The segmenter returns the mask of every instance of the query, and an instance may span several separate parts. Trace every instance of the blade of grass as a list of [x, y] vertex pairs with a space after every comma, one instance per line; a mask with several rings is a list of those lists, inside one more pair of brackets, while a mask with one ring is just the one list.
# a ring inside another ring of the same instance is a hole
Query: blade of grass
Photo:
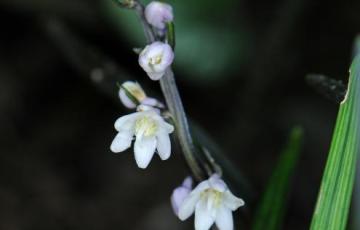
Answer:
[[291, 133], [286, 147], [281, 155], [277, 165], [270, 179], [266, 190], [261, 200], [255, 215], [254, 222], [252, 229], [255, 230], [261, 230], [265, 229], [270, 230], [275, 230], [280, 229], [281, 225], [282, 224], [286, 206], [286, 198], [289, 192], [290, 187], [289, 186], [299, 155], [302, 141], [303, 133], [302, 129], [299, 127], [294, 127]]
[[348, 216], [353, 188], [356, 168], [356, 158], [360, 151], [360, 87], [360, 55], [354, 59], [350, 69], [350, 76], [347, 95], [340, 106], [329, 154], [321, 184], [317, 202], [311, 225], [312, 230], [344, 230], [348, 221]]

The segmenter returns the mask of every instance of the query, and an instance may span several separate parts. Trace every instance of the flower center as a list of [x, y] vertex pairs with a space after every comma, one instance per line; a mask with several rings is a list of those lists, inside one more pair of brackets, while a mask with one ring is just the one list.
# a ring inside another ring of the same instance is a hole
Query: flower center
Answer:
[[219, 207], [222, 201], [223, 193], [218, 191], [214, 189], [208, 188], [210, 189], [207, 189], [202, 192], [201, 191], [200, 197], [206, 201], [207, 201], [208, 207], [208, 209], [212, 209], [217, 208]]
[[135, 124], [135, 132], [136, 136], [144, 136], [146, 137], [153, 136], [156, 132], [158, 128], [157, 124], [154, 119], [151, 118], [147, 116], [144, 116], [137, 120]]
[[161, 63], [162, 59], [162, 54], [159, 54], [153, 57], [149, 58], [149, 65], [157, 65]]

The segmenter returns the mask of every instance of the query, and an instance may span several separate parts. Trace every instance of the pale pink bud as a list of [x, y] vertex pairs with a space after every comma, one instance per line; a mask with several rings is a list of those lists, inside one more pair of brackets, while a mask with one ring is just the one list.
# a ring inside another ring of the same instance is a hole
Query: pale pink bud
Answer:
[[181, 186], [177, 187], [173, 192], [171, 196], [171, 203], [173, 210], [176, 215], [178, 215], [179, 208], [192, 189], [192, 184], [193, 182], [191, 177], [190, 176], [186, 178], [185, 179]]
[[145, 17], [149, 24], [160, 30], [161, 30], [165, 29], [167, 21], [168, 22], [169, 22], [173, 21], [174, 15], [173, 17], [173, 12], [172, 7], [168, 4], [161, 2], [155, 1], [153, 1], [145, 7]]
[[172, 48], [168, 44], [161, 42], [155, 42], [151, 44], [146, 46], [139, 56], [139, 64], [152, 80], [158, 80], [164, 75], [166, 70], [172, 63], [174, 58], [174, 54]]

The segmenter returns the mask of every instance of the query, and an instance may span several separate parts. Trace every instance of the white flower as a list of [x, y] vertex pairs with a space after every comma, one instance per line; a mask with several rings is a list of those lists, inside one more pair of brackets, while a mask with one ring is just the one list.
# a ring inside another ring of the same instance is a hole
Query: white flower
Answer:
[[223, 180], [222, 181], [216, 173], [207, 180], [200, 183], [185, 199], [181, 205], [179, 211], [178, 216], [181, 220], [185, 220], [191, 216], [195, 211], [195, 230], [208, 230], [215, 223], [219, 230], [233, 230], [233, 221], [232, 212], [244, 205], [244, 201], [242, 199], [238, 198], [231, 193]]
[[171, 196], [171, 203], [173, 210], [176, 215], [178, 215], [179, 208], [187, 196], [191, 191], [193, 182], [191, 177], [190, 176], [186, 178], [185, 179], [180, 187], [175, 188]]
[[[137, 82], [127, 81], [122, 84], [120, 89], [119, 92], [119, 97], [124, 106], [130, 109], [134, 109], [138, 106], [137, 102], [143, 105], [153, 106], [154, 107], [162, 108], [165, 106], [164, 105], [154, 98], [148, 97], [147, 96], [141, 86]], [[129, 94], [134, 98], [129, 97], [128, 93]]]
[[139, 63], [140, 65], [152, 80], [158, 80], [164, 75], [166, 70], [172, 63], [174, 58], [174, 54], [171, 47], [167, 44], [162, 42], [155, 42], [151, 44], [146, 46], [144, 50], [140, 53], [139, 58]]
[[173, 21], [174, 15], [173, 17], [173, 12], [172, 7], [168, 4], [162, 2], [154, 1], [152, 2], [146, 6], [145, 11], [145, 17], [149, 24], [153, 26], [158, 29], [162, 30], [165, 29], [166, 25], [164, 25], [168, 22], [169, 22]]
[[128, 149], [131, 145], [134, 135], [136, 138], [134, 145], [134, 153], [136, 162], [139, 168], [146, 168], [149, 164], [156, 150], [162, 160], [166, 160], [170, 157], [171, 151], [171, 144], [169, 134], [173, 132], [174, 127], [163, 120], [163, 118], [154, 110], [147, 110], [145, 111], [136, 112], [119, 118], [115, 123], [115, 128], [118, 132], [110, 147], [111, 151], [118, 153]]

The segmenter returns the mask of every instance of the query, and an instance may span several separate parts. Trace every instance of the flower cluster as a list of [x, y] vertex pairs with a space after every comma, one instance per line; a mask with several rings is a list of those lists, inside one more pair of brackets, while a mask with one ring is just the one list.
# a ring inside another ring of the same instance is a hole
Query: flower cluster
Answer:
[[[148, 97], [140, 85], [136, 82], [127, 81], [120, 86], [119, 93], [119, 97], [124, 106], [130, 109], [136, 109], [136, 111], [128, 115], [123, 116], [117, 119], [114, 126], [118, 133], [115, 137], [110, 147], [111, 151], [117, 153], [122, 152], [130, 148], [134, 140], [134, 150], [135, 160], [139, 168], [143, 169], [147, 168], [156, 151], [162, 160], [167, 160], [171, 154], [171, 146], [170, 135], [174, 130], [174, 126], [166, 121], [162, 115], [162, 110], [166, 108], [163, 104], [154, 98]], [[214, 174], [208, 179], [201, 182], [192, 190], [193, 181], [191, 177], [186, 178], [181, 186], [175, 189], [171, 197], [171, 203], [175, 214], [183, 221], [187, 219], [195, 212], [195, 230], [208, 230], [215, 223], [219, 230], [233, 230], [233, 221], [232, 212], [244, 205], [244, 201], [232, 194], [225, 183], [218, 174]], [[165, 42], [167, 40], [162, 36], [166, 31], [166, 23], [172, 22], [174, 17], [172, 7], [165, 3], [155, 1], [147, 5], [144, 12], [147, 22], [157, 34], [156, 41], [146, 46], [139, 55], [139, 64], [147, 74], [151, 80], [159, 80], [165, 76], [174, 59], [174, 53], [170, 45]]]
[[[171, 151], [170, 134], [174, 131], [174, 127], [165, 121], [157, 108], [151, 107], [157, 105], [163, 105], [153, 98], [148, 98], [138, 83], [132, 82], [125, 82], [121, 87], [119, 91], [119, 96], [124, 105], [129, 108], [137, 107], [137, 112], [123, 116], [117, 119], [114, 126], [118, 133], [114, 139], [110, 147], [111, 151], [116, 153], [123, 152], [131, 146], [133, 138], [135, 135], [134, 152], [136, 162], [139, 168], [146, 168], [149, 164], [156, 150], [162, 160], [166, 160], [170, 157]], [[134, 100], [140, 103], [138, 106]]]
[[208, 230], [215, 223], [219, 230], [233, 230], [233, 221], [232, 212], [244, 205], [244, 201], [242, 199], [238, 198], [232, 194], [223, 180], [216, 173], [207, 180], [200, 183], [190, 192], [189, 183], [187, 178], [182, 185], [176, 189], [174, 191], [171, 199], [173, 208], [175, 213], [182, 221], [188, 219], [195, 211], [195, 230]]

